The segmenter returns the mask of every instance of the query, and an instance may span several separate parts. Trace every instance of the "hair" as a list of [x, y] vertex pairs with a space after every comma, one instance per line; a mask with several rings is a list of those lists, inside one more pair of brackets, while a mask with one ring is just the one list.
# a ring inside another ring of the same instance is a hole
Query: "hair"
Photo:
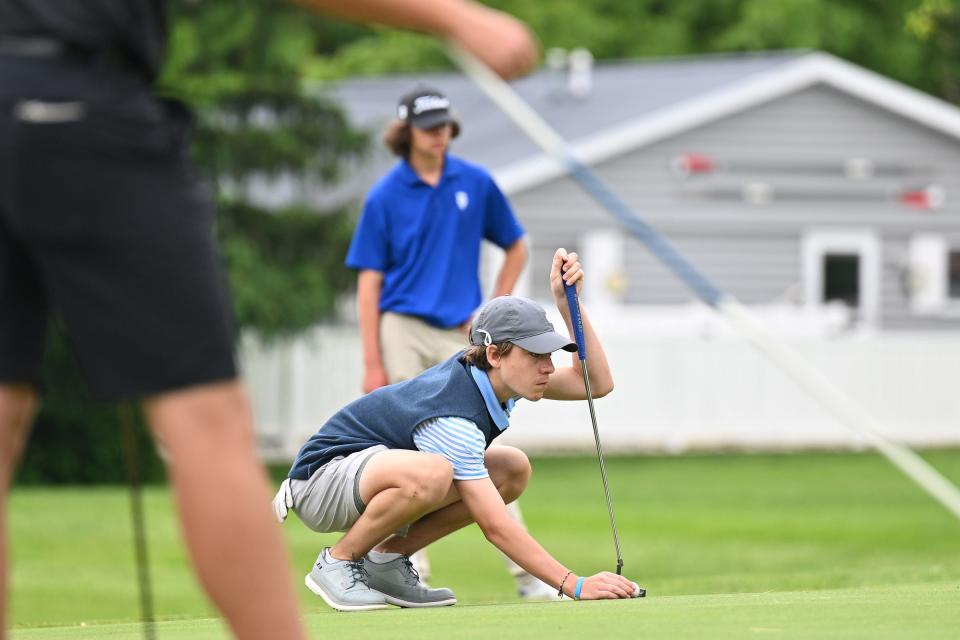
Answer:
[[411, 150], [411, 138], [410, 125], [400, 120], [394, 120], [388, 126], [383, 135], [383, 142], [394, 155], [399, 157], [408, 158]]
[[[409, 159], [411, 151], [411, 125], [403, 121], [397, 119], [392, 121], [385, 130], [382, 139], [387, 148], [396, 156]], [[451, 139], [456, 138], [460, 132], [460, 124], [456, 121], [451, 122]]]
[[[489, 371], [492, 367], [487, 357], [486, 345], [471, 345], [466, 351], [464, 355], [465, 361], [483, 371]], [[496, 347], [501, 357], [505, 356], [513, 349], [514, 344], [510, 342], [501, 342], [491, 345]]]

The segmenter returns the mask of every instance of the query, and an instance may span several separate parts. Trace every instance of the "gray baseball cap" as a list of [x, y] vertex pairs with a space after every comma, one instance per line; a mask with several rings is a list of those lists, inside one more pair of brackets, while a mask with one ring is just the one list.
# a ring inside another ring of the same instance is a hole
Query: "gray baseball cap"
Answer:
[[503, 342], [510, 342], [532, 353], [539, 354], [549, 353], [561, 349], [570, 352], [577, 352], [577, 345], [568, 338], [556, 332], [553, 326], [547, 319], [545, 311], [535, 302], [526, 298], [507, 295], [494, 298], [483, 306], [473, 322], [470, 331], [470, 344], [478, 346]]

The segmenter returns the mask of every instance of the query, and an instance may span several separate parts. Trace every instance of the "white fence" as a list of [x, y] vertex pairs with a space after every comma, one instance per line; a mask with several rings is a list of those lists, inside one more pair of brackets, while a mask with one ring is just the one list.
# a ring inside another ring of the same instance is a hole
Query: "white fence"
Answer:
[[[620, 307], [593, 314], [613, 371], [617, 387], [612, 394], [595, 402], [599, 427], [606, 452], [741, 449], [862, 448], [863, 442], [825, 412], [757, 352], [726, 329], [717, 318], [701, 308], [669, 309], [627, 309]], [[775, 308], [759, 311], [790, 344], [804, 353], [817, 368], [879, 419], [888, 436], [914, 446], [960, 445], [960, 333], [928, 334], [875, 333], [840, 330], [845, 318], [829, 312], [813, 317]], [[337, 409], [360, 395], [361, 369], [360, 344], [356, 326], [321, 326], [299, 341], [263, 346], [251, 337], [244, 341], [242, 358], [258, 421], [258, 433], [264, 456], [277, 459], [291, 458], [302, 443]], [[530, 452], [591, 451], [595, 448], [586, 402], [519, 402], [503, 440]], [[565, 355], [554, 356], [558, 365]]]

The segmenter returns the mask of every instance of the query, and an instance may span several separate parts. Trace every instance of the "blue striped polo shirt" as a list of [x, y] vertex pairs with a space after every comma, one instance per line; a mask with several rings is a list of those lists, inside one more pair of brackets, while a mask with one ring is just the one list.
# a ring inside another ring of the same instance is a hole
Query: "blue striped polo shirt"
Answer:
[[[484, 454], [486, 447], [485, 437], [477, 425], [470, 420], [459, 417], [436, 417], [423, 422], [413, 431], [413, 441], [419, 451], [440, 454], [453, 465], [453, 480], [469, 480], [486, 478], [489, 474], [484, 463]], [[497, 428], [502, 432], [509, 426], [509, 416], [515, 404], [515, 399], [511, 398], [502, 404], [498, 401], [487, 373], [471, 365], [469, 369], [482, 395], [487, 408]]]

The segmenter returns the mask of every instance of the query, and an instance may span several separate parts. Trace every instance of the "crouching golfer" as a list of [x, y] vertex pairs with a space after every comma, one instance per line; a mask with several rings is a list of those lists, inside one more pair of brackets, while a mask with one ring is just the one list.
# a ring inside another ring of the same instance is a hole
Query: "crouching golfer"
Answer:
[[[532, 471], [526, 455], [516, 448], [491, 444], [509, 426], [509, 415], [518, 398], [572, 400], [585, 399], [580, 361], [574, 356], [569, 365], [555, 368], [550, 355], [560, 349], [575, 353], [577, 345], [555, 331], [542, 308], [526, 298], [502, 296], [488, 302], [473, 321], [468, 349], [410, 380], [378, 389], [344, 407], [303, 445], [273, 504], [281, 523], [291, 508], [309, 528], [319, 532], [346, 531], [334, 546], [323, 549], [304, 582], [333, 608], [344, 611], [380, 609], [392, 604], [403, 607], [429, 607], [455, 604], [456, 598], [450, 589], [426, 587], [412, 568], [408, 555], [475, 521], [487, 539], [527, 571], [567, 596], [585, 599], [630, 598], [638, 586], [626, 578], [606, 571], [583, 578], [555, 559], [509, 516], [505, 504], [517, 500], [528, 484]], [[572, 327], [562, 281], [582, 287], [583, 277], [577, 255], [558, 248], [553, 258], [550, 276], [552, 294], [570, 332]], [[584, 333], [589, 353], [589, 372], [595, 395], [602, 396], [613, 390], [612, 377], [603, 351], [585, 313]]]

